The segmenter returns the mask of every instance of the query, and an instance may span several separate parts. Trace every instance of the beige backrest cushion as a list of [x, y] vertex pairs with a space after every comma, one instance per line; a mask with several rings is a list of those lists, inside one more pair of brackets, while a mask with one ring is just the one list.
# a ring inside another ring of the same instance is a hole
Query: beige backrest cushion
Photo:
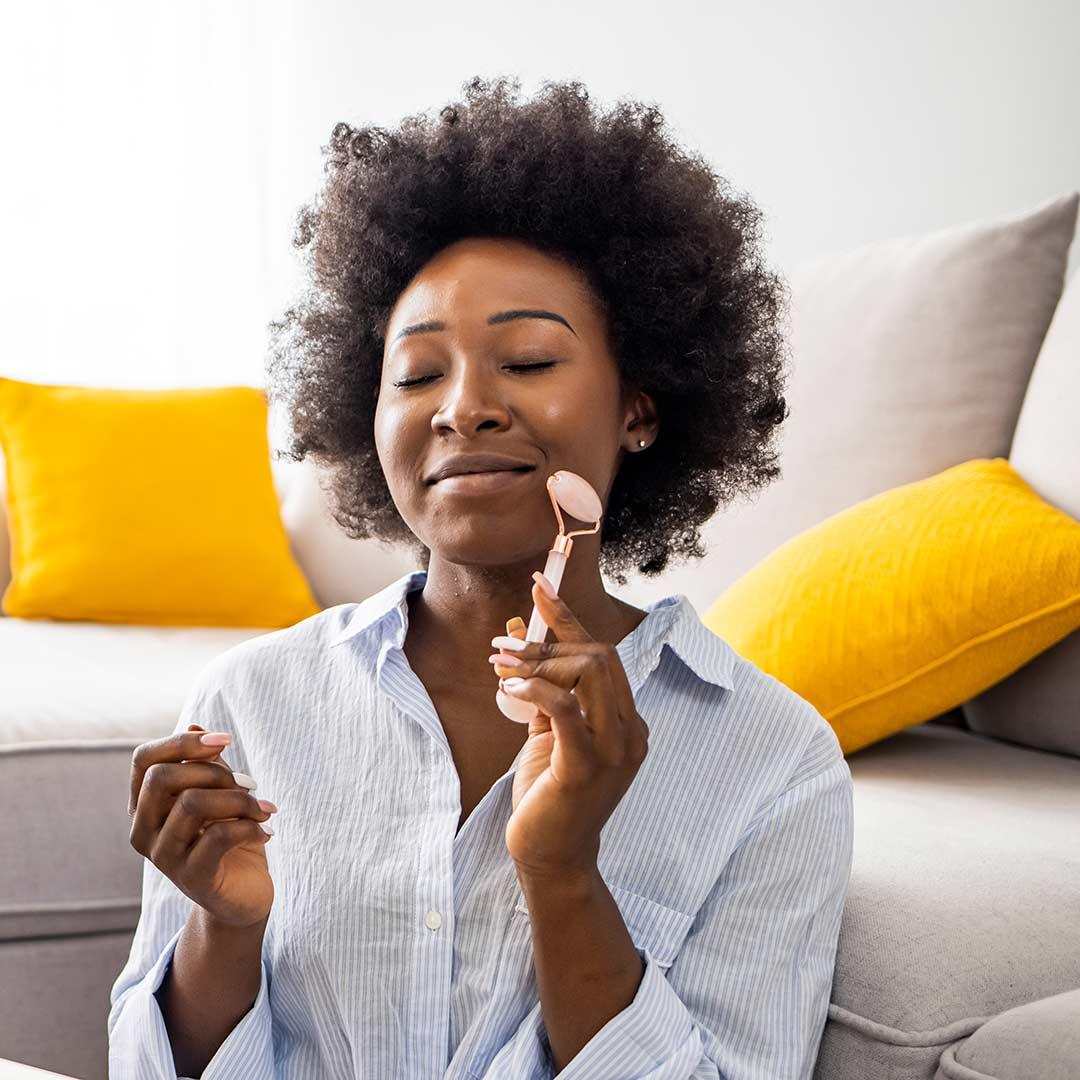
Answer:
[[272, 469], [281, 500], [281, 513], [294, 558], [301, 568], [318, 602], [324, 607], [364, 600], [404, 574], [420, 567], [415, 555], [409, 547], [390, 545], [371, 539], [350, 539], [328, 513], [329, 500], [323, 489], [325, 474], [309, 459], [299, 463], [272, 460]]
[[[1044, 341], [1025, 396], [1009, 456], [1010, 464], [1040, 496], [1080, 521], [1080, 362], [1080, 273], [1072, 273]], [[1080, 756], [1080, 630], [1043, 653], [1013, 674], [963, 706], [968, 725], [977, 732], [1039, 748]]]
[[1030, 373], [1060, 296], [1080, 195], [1074, 191], [1010, 216], [866, 245], [851, 251], [822, 255], [791, 272], [789, 415], [780, 429], [778, 444], [782, 476], [754, 498], [719, 512], [702, 532], [709, 555], [666, 572], [658, 582], [634, 578], [631, 600], [680, 591], [704, 606], [781, 543], [839, 511], [880, 492], [929, 477], [967, 460], [1007, 456]]

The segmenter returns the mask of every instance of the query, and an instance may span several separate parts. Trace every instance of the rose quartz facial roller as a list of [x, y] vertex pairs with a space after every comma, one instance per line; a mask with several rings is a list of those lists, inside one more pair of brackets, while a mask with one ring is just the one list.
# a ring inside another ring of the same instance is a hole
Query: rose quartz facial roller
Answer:
[[[598, 531], [603, 512], [600, 498], [590, 484], [580, 476], [569, 471], [558, 470], [547, 479], [547, 487], [558, 523], [559, 531], [549, 552], [543, 573], [558, 594], [565, 567], [573, 546], [572, 536], [593, 534]], [[496, 695], [496, 702], [504, 716], [519, 723], [530, 723], [537, 714], [536, 706], [532, 703], [504, 693], [500, 687]], [[535, 603], [524, 639], [530, 642], [543, 642], [549, 629]], [[595, 523], [593, 528], [566, 533], [561, 508], [575, 520]]]

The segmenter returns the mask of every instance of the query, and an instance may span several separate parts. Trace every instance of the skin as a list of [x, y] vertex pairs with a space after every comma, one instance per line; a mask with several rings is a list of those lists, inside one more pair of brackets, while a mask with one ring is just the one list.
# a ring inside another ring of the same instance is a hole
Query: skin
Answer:
[[[553, 471], [565, 468], [588, 479], [605, 505], [623, 456], [655, 441], [659, 425], [654, 401], [640, 389], [622, 387], [602, 312], [584, 276], [561, 260], [514, 240], [475, 237], [457, 242], [430, 259], [401, 293], [387, 322], [375, 432], [377, 451], [395, 506], [412, 531], [432, 551], [424, 590], [411, 594], [406, 653], [435, 685], [453, 685], [490, 702], [493, 696], [490, 641], [514, 614], [527, 618], [533, 605], [531, 573], [543, 568], [557, 525], [544, 482]], [[617, 643], [644, 618], [645, 612], [608, 594], [599, 573], [599, 533], [577, 538], [559, 592], [587, 632], [598, 641]], [[424, 478], [448, 454], [491, 451], [536, 463], [537, 469], [513, 486], [510, 501], [497, 495], [456, 495], [425, 484]], [[488, 315], [517, 309], [541, 309], [562, 315], [573, 329], [548, 319], [525, 318], [488, 326]], [[433, 320], [445, 322], [446, 329], [398, 336], [402, 329]], [[558, 361], [554, 366], [514, 372], [506, 367], [546, 359]], [[513, 723], [488, 709], [481, 722], [502, 725]], [[393, 383], [430, 375], [436, 378], [404, 389]], [[568, 530], [592, 525], [567, 521]]]
[[[599, 533], [577, 537], [556, 599], [549, 599], [533, 575], [543, 568], [556, 528], [545, 481], [554, 470], [567, 469], [588, 479], [605, 506], [623, 455], [655, 440], [659, 420], [651, 397], [621, 382], [600, 306], [575, 268], [515, 241], [472, 237], [439, 252], [402, 291], [388, 321], [375, 432], [378, 455], [398, 512], [432, 552], [424, 590], [411, 594], [405, 654], [436, 702], [452, 745], [455, 725], [442, 706], [449, 700], [458, 706], [475, 744], [511, 740], [511, 750], [527, 744], [515, 776], [506, 840], [528, 905], [542, 1014], [556, 1072], [561, 1071], [607, 1022], [632, 1003], [644, 972], [643, 962], [598, 868], [601, 828], [631, 784], [647, 752], [648, 727], [638, 713], [615, 647], [646, 615], [605, 592], [599, 570]], [[461, 495], [424, 479], [444, 457], [455, 453], [502, 452], [538, 465], [502, 492]], [[528, 612], [537, 604], [555, 639], [491, 656], [501, 636], [524, 637], [507, 617]], [[493, 707], [494, 673], [522, 680], [511, 692], [539, 709], [525, 732]], [[567, 321], [524, 317], [489, 325], [489, 316], [510, 310], [554, 311]], [[523, 372], [506, 366], [553, 359], [555, 365]], [[436, 320], [445, 326], [402, 335], [401, 330]], [[429, 380], [404, 388], [395, 383], [427, 376]]]

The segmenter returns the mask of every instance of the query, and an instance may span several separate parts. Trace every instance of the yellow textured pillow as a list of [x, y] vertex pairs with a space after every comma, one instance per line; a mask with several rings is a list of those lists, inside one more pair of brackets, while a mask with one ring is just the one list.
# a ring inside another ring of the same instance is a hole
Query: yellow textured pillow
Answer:
[[5, 457], [13, 577], [2, 597], [4, 614], [21, 617], [165, 625], [284, 627], [321, 610], [290, 551], [273, 485], [267, 430], [267, 400], [258, 387], [134, 390], [45, 385], [0, 378], [0, 439]]
[[969, 460], [932, 477], [887, 491], [839, 512], [784, 543], [733, 584], [711, 606], [702, 620], [740, 653], [813, 704], [834, 729], [845, 754], [948, 711], [1002, 679], [1080, 626], [1080, 522], [1040, 498], [1004, 458]]

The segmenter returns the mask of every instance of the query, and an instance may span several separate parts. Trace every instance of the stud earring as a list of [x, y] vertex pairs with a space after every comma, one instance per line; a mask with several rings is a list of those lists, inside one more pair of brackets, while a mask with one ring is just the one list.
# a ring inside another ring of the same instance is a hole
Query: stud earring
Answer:
[[641, 439], [639, 439], [638, 444], [639, 448], [643, 448], [647, 445], [646, 444], [645, 440]]

